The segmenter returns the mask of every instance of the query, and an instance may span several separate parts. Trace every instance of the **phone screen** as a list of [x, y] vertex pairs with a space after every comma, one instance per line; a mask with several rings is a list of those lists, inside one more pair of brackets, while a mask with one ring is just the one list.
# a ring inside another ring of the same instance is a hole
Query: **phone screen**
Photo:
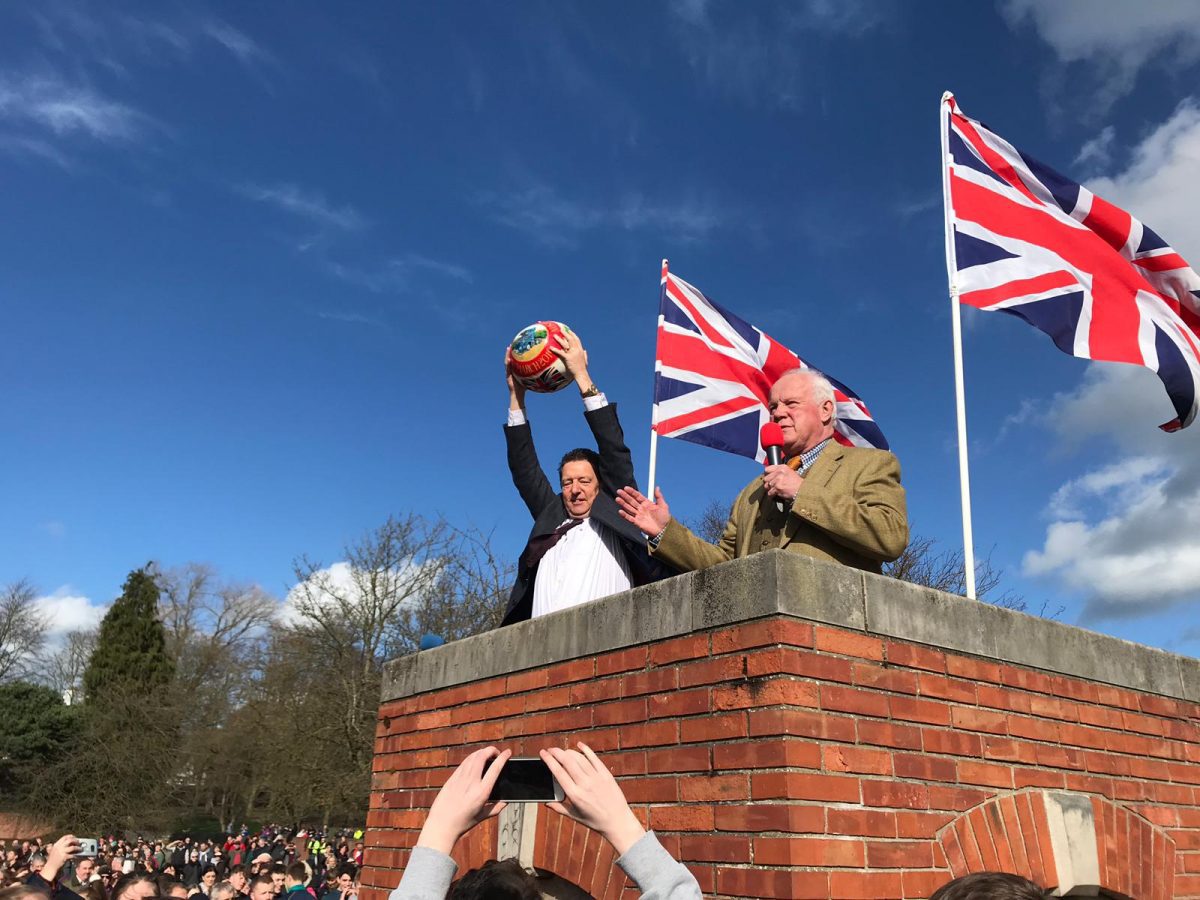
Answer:
[[503, 767], [489, 797], [489, 802], [504, 801], [528, 801], [532, 802], [551, 801], [562, 797], [562, 795], [547, 765], [539, 758], [510, 758]]

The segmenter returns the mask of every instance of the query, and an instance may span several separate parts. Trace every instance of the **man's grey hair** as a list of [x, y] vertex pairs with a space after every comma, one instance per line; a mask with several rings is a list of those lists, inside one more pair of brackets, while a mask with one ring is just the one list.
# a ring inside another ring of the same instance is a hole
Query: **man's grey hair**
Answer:
[[223, 881], [213, 885], [209, 894], [209, 900], [231, 900], [237, 893], [233, 885], [228, 881]]
[[779, 376], [776, 383], [786, 377], [793, 376], [803, 376], [808, 380], [810, 387], [810, 399], [819, 404], [829, 400], [833, 405], [831, 423], [837, 422], [837, 407], [834, 389], [831, 382], [821, 373], [815, 369], [796, 367], [786, 371]]

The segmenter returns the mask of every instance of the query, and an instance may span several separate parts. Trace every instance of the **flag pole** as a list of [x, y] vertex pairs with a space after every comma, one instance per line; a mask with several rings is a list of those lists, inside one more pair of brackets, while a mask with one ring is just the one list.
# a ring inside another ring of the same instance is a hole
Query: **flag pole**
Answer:
[[[657, 393], [656, 391], [652, 409], [652, 414], [648, 478], [646, 486], [646, 496], [653, 499], [655, 495], [655, 484], [657, 460], [657, 447], [658, 435], [656, 427], [658, 415]], [[662, 312], [662, 304], [661, 299], [666, 289], [668, 270], [668, 260], [664, 258], [661, 264], [660, 295], [660, 308], [658, 318], [661, 322]], [[656, 360], [657, 356], [657, 323], [656, 325]]]
[[954, 96], [948, 91], [943, 94], [940, 106], [942, 173], [945, 229], [945, 247], [950, 300], [952, 308], [952, 328], [961, 504], [962, 508], [964, 578], [967, 598], [976, 599], [975, 568], [970, 498], [962, 345], [961, 306], [959, 301], [953, 225], [954, 219], [949, 178], [949, 151], [948, 147], [950, 107]]

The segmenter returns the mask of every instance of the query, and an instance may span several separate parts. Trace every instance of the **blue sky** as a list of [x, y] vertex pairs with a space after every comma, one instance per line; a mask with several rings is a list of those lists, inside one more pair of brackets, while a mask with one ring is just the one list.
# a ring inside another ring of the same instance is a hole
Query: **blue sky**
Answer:
[[[208, 561], [227, 578], [286, 594], [297, 555], [336, 564], [344, 544], [394, 513], [417, 512], [494, 532], [498, 549], [515, 557], [529, 526], [504, 465], [502, 347], [521, 326], [544, 317], [569, 322], [590, 350], [594, 380], [619, 407], [640, 474], [646, 472], [659, 261], [857, 391], [870, 406], [901, 460], [914, 529], [950, 549], [961, 543], [937, 125], [942, 90], [1015, 144], [1130, 209], [1193, 261], [1200, 257], [1200, 112], [1191, 94], [1199, 69], [1200, 10], [1195, 4], [1014, 0], [999, 3], [763, 2], [358, 4], [51, 3], [0, 7], [0, 325], [6, 341], [0, 372], [7, 433], [0, 524], [0, 584], [29, 577], [61, 629], [95, 619], [135, 566]], [[1157, 433], [1172, 411], [1152, 374], [1072, 360], [1016, 319], [965, 310], [965, 346], [976, 542], [1034, 608], [1064, 606], [1063, 620], [1189, 654], [1200, 651], [1200, 431]], [[712, 499], [728, 501], [755, 472], [754, 463], [681, 442], [660, 443], [659, 482], [679, 515], [695, 515]], [[528, 404], [545, 462], [587, 439], [578, 399], [569, 391]]]

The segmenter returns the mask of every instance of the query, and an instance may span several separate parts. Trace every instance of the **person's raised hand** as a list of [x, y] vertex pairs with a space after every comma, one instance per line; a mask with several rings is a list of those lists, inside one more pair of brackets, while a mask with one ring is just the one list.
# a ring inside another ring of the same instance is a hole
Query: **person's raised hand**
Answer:
[[563, 803], [549, 803], [551, 809], [568, 816], [598, 832], [611, 844], [618, 855], [622, 855], [646, 832], [631, 810], [617, 782], [604, 764], [586, 744], [578, 742], [579, 751], [552, 747], [539, 753], [561, 786], [565, 797]]
[[768, 496], [790, 501], [794, 500], [804, 479], [794, 470], [786, 464], [769, 465], [764, 469], [763, 481], [764, 487]]
[[558, 339], [558, 347], [551, 346], [550, 350], [563, 361], [568, 373], [574, 378], [581, 392], [586, 390], [592, 386], [587, 367], [588, 356], [577, 334], [564, 332]]
[[81, 846], [77, 838], [71, 834], [64, 834], [48, 848], [46, 862], [40, 875], [48, 882], [53, 882], [60, 872], [64, 864], [79, 853]]
[[515, 377], [512, 371], [511, 350], [511, 345], [506, 346], [504, 361], [506, 381], [510, 396], [510, 408], [514, 410], [523, 409], [526, 389]]
[[618, 490], [615, 499], [622, 517], [633, 524], [648, 536], [653, 537], [661, 533], [671, 519], [669, 507], [660, 489], [656, 487], [654, 502], [634, 488], [627, 486]]
[[459, 838], [481, 821], [499, 813], [505, 806], [505, 802], [489, 803], [488, 798], [501, 770], [511, 755], [511, 750], [500, 751], [490, 746], [475, 751], [466, 757], [450, 776], [435, 798], [417, 841], [417, 845], [431, 848], [449, 855]]

